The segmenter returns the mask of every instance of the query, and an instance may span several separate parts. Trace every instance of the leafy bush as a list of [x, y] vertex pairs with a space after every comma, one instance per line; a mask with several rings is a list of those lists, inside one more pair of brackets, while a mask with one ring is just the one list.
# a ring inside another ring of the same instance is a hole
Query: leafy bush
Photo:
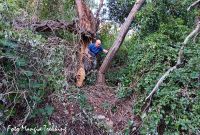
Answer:
[[[65, 43], [61, 41], [59, 44], [53, 44], [49, 43], [44, 39], [41, 36], [33, 34], [29, 30], [24, 30], [16, 33], [15, 31], [9, 31], [7, 36], [8, 38], [0, 38], [0, 52], [2, 63], [1, 61], [0, 69], [1, 81], [0, 79], [1, 89], [1, 93], [0, 97], [1, 105], [0, 104], [1, 112], [1, 130], [4, 131], [6, 126], [10, 125], [14, 126], [22, 124], [27, 121], [27, 124], [33, 124], [28, 121], [39, 119], [41, 125], [47, 122], [48, 118], [53, 112], [54, 108], [50, 105], [46, 104], [49, 95], [54, 92], [59, 91], [68, 85], [65, 81], [64, 70], [64, 55], [67, 49]], [[23, 113], [20, 112], [23, 111]]]
[[[121, 76], [120, 81], [125, 87], [134, 86], [132, 89], [138, 94], [137, 101], [134, 106], [135, 115], [139, 113], [143, 104], [144, 99], [151, 91], [160, 77], [172, 66], [174, 66], [176, 62], [179, 48], [181, 44], [192, 29], [193, 25], [191, 19], [195, 13], [188, 13], [185, 11], [189, 3], [174, 1], [165, 2], [157, 1], [158, 2], [152, 3], [142, 10], [139, 15], [137, 21], [141, 21], [141, 31], [128, 42], [127, 41], [128, 57], [128, 67], [122, 69], [118, 72]], [[200, 73], [200, 66], [198, 61], [199, 57], [199, 39], [197, 39], [196, 43], [189, 43], [184, 50], [184, 66], [171, 73], [164, 82], [155, 96], [154, 96], [152, 105], [150, 110], [146, 117], [143, 120], [143, 126], [141, 129], [141, 134], [157, 134], [159, 131], [159, 127], [164, 121], [164, 126], [166, 126], [164, 134], [190, 134], [188, 133], [198, 134], [199, 128], [198, 124], [200, 115], [199, 114], [199, 84], [198, 77]], [[168, 14], [164, 14], [163, 10], [167, 11]], [[185, 8], [183, 12], [183, 7]]]

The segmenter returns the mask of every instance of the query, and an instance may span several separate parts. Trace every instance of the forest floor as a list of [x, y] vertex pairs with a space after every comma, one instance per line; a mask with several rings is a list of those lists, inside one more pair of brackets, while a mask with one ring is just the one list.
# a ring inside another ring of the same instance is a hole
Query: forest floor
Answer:
[[[50, 120], [54, 124], [58, 127], [62, 127], [67, 126], [67, 133], [62, 134], [68, 134], [87, 135], [91, 134], [92, 135], [99, 135], [108, 134], [108, 130], [112, 132], [117, 133], [121, 131], [125, 131], [128, 127], [129, 123], [127, 122], [135, 121], [135, 116], [134, 116], [132, 107], [134, 103], [135, 98], [134, 94], [125, 99], [118, 99], [115, 92], [115, 88], [106, 86], [86, 86], [81, 88], [79, 92], [75, 91], [71, 92], [67, 92], [59, 98], [52, 98], [51, 100], [55, 110]], [[82, 96], [78, 93], [81, 91], [87, 98], [76, 98], [77, 95]], [[85, 109], [81, 107], [83, 105]], [[88, 101], [83, 101], [86, 99]]]

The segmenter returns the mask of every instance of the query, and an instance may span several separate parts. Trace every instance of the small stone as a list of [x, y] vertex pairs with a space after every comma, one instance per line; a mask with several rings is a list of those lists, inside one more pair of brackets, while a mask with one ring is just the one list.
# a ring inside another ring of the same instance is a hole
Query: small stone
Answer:
[[110, 119], [106, 119], [106, 124], [110, 127], [112, 128], [113, 126], [113, 121], [109, 120]]
[[105, 116], [103, 115], [99, 115], [95, 118], [100, 119], [105, 119]]

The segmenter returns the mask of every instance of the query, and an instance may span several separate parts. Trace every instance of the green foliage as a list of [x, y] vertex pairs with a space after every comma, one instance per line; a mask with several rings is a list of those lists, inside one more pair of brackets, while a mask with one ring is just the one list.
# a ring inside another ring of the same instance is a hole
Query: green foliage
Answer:
[[[189, 26], [193, 25], [195, 16], [194, 17], [194, 13], [190, 12], [187, 12], [187, 8], [191, 2], [192, 1], [184, 1], [170, 0], [172, 1], [158, 0], [160, 1], [151, 2], [146, 5], [145, 4], [145, 8], [142, 8], [141, 12], [139, 12], [136, 19], [136, 23], [137, 23], [140, 25], [142, 34], [140, 35], [145, 36], [148, 34], [150, 34], [159, 30], [160, 29], [160, 25], [165, 24], [169, 25], [166, 27], [171, 27], [170, 29], [166, 29], [166, 30], [170, 30], [175, 34], [177, 30], [176, 27], [177, 27], [176, 23], [180, 23], [183, 25], [189, 25]], [[176, 37], [175, 35], [172, 36]], [[171, 25], [168, 24], [172, 23], [171, 24]]]
[[[26, 123], [32, 126], [40, 126], [40, 124], [48, 124], [48, 119], [54, 111], [54, 107], [45, 102], [49, 95], [54, 92], [58, 92], [69, 84], [65, 83], [64, 71], [64, 57], [67, 51], [66, 43], [61, 42], [55, 45], [51, 45], [44, 37], [49, 35], [34, 34], [29, 30], [22, 30], [16, 31], [12, 29], [11, 24], [14, 18], [19, 17], [23, 19], [30, 19], [34, 14], [40, 19], [62, 19], [70, 21], [74, 18], [75, 13], [73, 0], [42, 0], [37, 6], [34, 1], [22, 0], [16, 1], [12, 0], [0, 1], [0, 77], [0, 87], [2, 90], [0, 96], [0, 129], [7, 126], [6, 123], [12, 123], [12, 120], [19, 121], [23, 119], [26, 115], [30, 105], [30, 114], [27, 120], [29, 121], [40, 120], [40, 123]], [[178, 52], [183, 41], [193, 28], [195, 16], [200, 12], [196, 9], [188, 13], [186, 9], [194, 0], [156, 0], [147, 0], [141, 11], [137, 14], [136, 19], [132, 25], [136, 30], [137, 33], [133, 34], [130, 39], [127, 38], [115, 57], [111, 67], [106, 76], [107, 82], [112, 86], [118, 86], [117, 97], [120, 99], [128, 98], [134, 91], [138, 96], [133, 109], [135, 114], [139, 114], [145, 98], [151, 91], [160, 77], [171, 67], [176, 64]], [[185, 48], [184, 53], [184, 65], [170, 74], [161, 86], [155, 95], [150, 109], [146, 116], [143, 120], [143, 124], [140, 130], [141, 134], [158, 134], [157, 127], [163, 119], [167, 127], [164, 134], [168, 135], [173, 134], [198, 134], [199, 130], [200, 116], [200, 91], [200, 82], [199, 78], [200, 70], [200, 41], [198, 37], [195, 43], [190, 42]], [[117, 22], [122, 23], [127, 16], [135, 1], [136, 0], [109, 0], [110, 18]], [[101, 28], [99, 34], [103, 44], [103, 47], [107, 49], [111, 47], [118, 33], [117, 29], [112, 30], [112, 25], [108, 24]], [[69, 97], [69, 100], [73, 98], [77, 100], [81, 108], [90, 111], [93, 109], [88, 102], [85, 93], [78, 91], [76, 96]], [[56, 31], [55, 34], [69, 41], [73, 41], [75, 36], [65, 31]], [[93, 73], [86, 81], [87, 84], [93, 84], [96, 77]], [[132, 121], [128, 121], [128, 126], [125, 130], [125, 134], [129, 134]], [[112, 106], [105, 101], [101, 106], [106, 110]], [[117, 108], [114, 106], [110, 111], [115, 112]], [[92, 8], [92, 2], [87, 1]], [[39, 134], [47, 134], [49, 133], [42, 132]]]
[[[168, 69], [176, 64], [178, 52], [180, 48], [181, 44], [189, 33], [192, 31], [194, 23], [196, 12], [187, 12], [186, 10], [192, 2], [191, 0], [187, 1], [169, 0], [170, 1], [161, 0], [157, 1], [149, 1], [142, 9], [137, 16], [135, 22], [139, 27], [136, 28], [140, 31], [129, 40], [125, 40], [123, 44], [127, 49], [127, 53], [126, 57], [122, 57], [122, 63], [126, 63], [124, 68], [122, 65], [116, 72], [111, 68], [107, 76], [109, 84], [114, 85], [118, 85], [119, 89], [117, 94], [119, 98], [125, 98], [129, 96], [132, 90], [138, 95], [137, 100], [133, 108], [135, 113], [136, 114], [140, 113], [142, 105], [144, 104], [144, 99], [151, 91], [159, 79]], [[199, 56], [200, 45], [199, 38], [197, 38], [195, 43], [190, 42], [186, 47], [184, 51], [184, 66], [176, 70], [170, 74], [161, 86], [153, 99], [153, 103], [149, 112], [143, 121], [143, 126], [141, 129], [141, 134], [157, 134], [157, 128], [162, 118], [166, 124], [165, 135], [174, 134], [188, 134], [190, 133], [197, 134], [199, 127], [197, 123], [199, 123], [199, 90], [200, 86], [198, 77], [200, 73]], [[108, 42], [112, 40], [104, 38]], [[117, 57], [114, 58], [117, 62]]]
[[123, 99], [128, 97], [129, 96], [133, 93], [132, 89], [119, 85], [118, 87], [117, 96], [119, 99]]
[[[49, 94], [56, 91], [60, 91], [62, 89], [66, 86], [65, 78], [63, 73], [64, 69], [64, 55], [66, 51], [66, 47], [64, 43], [61, 43], [56, 45], [47, 44], [47, 41], [42, 36], [34, 34], [27, 30], [20, 31], [16, 32], [8, 29], [5, 33], [7, 38], [0, 38], [0, 54], [1, 58], [4, 58], [0, 66], [1, 79], [0, 81], [2, 90], [2, 94], [0, 100], [3, 101], [3, 105], [0, 107], [5, 111], [1, 111], [2, 114], [1, 119], [1, 123], [6, 123], [11, 122], [13, 117], [17, 119], [25, 116], [28, 110], [28, 106], [30, 106], [30, 114], [27, 120], [32, 120], [40, 118], [43, 122], [44, 125], [47, 121], [49, 116], [53, 113], [54, 109], [51, 105], [44, 105]], [[19, 111], [23, 111], [24, 112], [19, 115]], [[24, 92], [25, 98], [23, 95]]]
[[128, 15], [133, 5], [134, 2], [135, 4], [135, 0], [129, 0], [125, 1], [121, 0], [108, 0], [109, 15], [110, 19], [110, 20], [114, 20], [115, 22], [122, 23], [126, 20], [123, 19], [126, 18]]
[[[137, 22], [139, 21], [141, 25], [141, 30], [139, 34], [135, 36], [133, 36], [131, 40], [124, 43], [128, 50], [128, 67], [124, 68], [116, 73], [119, 74], [122, 85], [127, 87], [134, 84], [134, 91], [140, 95], [134, 107], [135, 114], [139, 113], [145, 97], [153, 88], [158, 80], [168, 68], [175, 65], [177, 58], [178, 51], [180, 48], [180, 44], [192, 29], [191, 25], [194, 20], [194, 14], [185, 12], [190, 2], [171, 1], [167, 2], [160, 2], [163, 0], [150, 3], [138, 14]], [[195, 44], [188, 44], [184, 51], [185, 62], [185, 66], [172, 73], [164, 82], [155, 96], [150, 111], [143, 121], [144, 121], [143, 126], [141, 130], [141, 134], [156, 134], [157, 130], [156, 128], [163, 118], [166, 124], [165, 134], [179, 133], [181, 132], [188, 133], [190, 132], [196, 134], [199, 129], [198, 124], [199, 120], [198, 107], [199, 93], [198, 91], [199, 87], [198, 76], [200, 72], [200, 66], [198, 60], [200, 58], [199, 54], [199, 40], [197, 40]], [[123, 97], [126, 91], [122, 90], [118, 93]]]
[[43, 108], [40, 108], [36, 110], [32, 113], [30, 117], [32, 118], [36, 117], [40, 117], [43, 116], [44, 117], [49, 116], [53, 113], [54, 109], [52, 106], [47, 105]]
[[70, 21], [74, 18], [75, 12], [74, 5], [74, 1], [72, 0], [42, 0], [42, 4], [40, 6], [40, 18], [43, 19], [64, 19]]
[[[29, 117], [28, 115], [26, 126], [40, 126], [48, 123], [48, 117], [52, 115], [54, 108], [50, 105], [46, 104], [49, 95], [54, 92], [58, 92], [64, 89], [67, 85], [64, 74], [64, 58], [66, 55], [67, 49], [66, 42], [61, 41], [55, 45], [50, 43], [44, 38], [49, 35], [40, 35], [31, 31], [26, 29], [20, 30], [14, 30], [11, 25], [16, 18], [24, 23], [31, 21], [33, 16], [39, 19], [64, 19], [68, 21], [71, 21], [75, 14], [74, 5], [74, 1], [70, 0], [64, 0], [57, 1], [53, 0], [49, 1], [43, 0], [38, 2], [34, 1], [20, 0], [16, 1], [12, 0], [8, 0], [4, 1], [0, 1], [0, 62], [0, 89], [2, 89], [0, 97], [0, 109], [0, 129], [4, 132], [4, 128], [8, 125], [5, 123], [12, 123], [14, 127], [17, 124], [12, 122], [14, 118], [16, 122], [21, 120], [30, 112]], [[64, 31], [56, 31], [55, 34], [64, 39], [68, 39], [70, 41], [74, 41], [74, 37], [71, 33]], [[29, 123], [29, 121], [39, 121], [39, 123]], [[48, 134], [46, 133], [41, 133], [42, 134]]]
[[80, 105], [80, 107], [83, 109], [87, 109], [85, 110], [91, 111], [92, 109], [92, 108], [88, 102], [87, 103], [87, 98], [85, 94], [81, 92], [78, 94], [78, 101]]

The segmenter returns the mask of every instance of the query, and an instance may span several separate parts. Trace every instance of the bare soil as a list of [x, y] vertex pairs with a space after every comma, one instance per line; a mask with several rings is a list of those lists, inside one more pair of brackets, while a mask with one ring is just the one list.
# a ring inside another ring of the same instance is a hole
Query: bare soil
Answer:
[[[131, 95], [129, 98], [123, 99], [118, 99], [115, 92], [116, 92], [115, 88], [104, 86], [89, 86], [81, 88], [81, 91], [84, 92], [87, 97], [87, 101], [92, 108], [92, 111], [86, 111], [80, 107], [80, 104], [75, 100], [69, 101], [69, 94], [63, 94], [63, 101], [59, 101], [59, 98], [52, 98], [52, 103], [55, 109], [50, 121], [59, 127], [67, 127], [67, 132], [62, 132], [62, 134], [70, 135], [74, 134], [79, 135], [104, 135], [108, 134], [108, 129], [111, 129], [115, 133], [123, 131], [128, 127], [128, 121], [134, 121], [135, 117], [132, 110], [132, 107], [134, 103], [135, 96]], [[70, 96], [75, 96], [79, 93], [74, 93]]]

